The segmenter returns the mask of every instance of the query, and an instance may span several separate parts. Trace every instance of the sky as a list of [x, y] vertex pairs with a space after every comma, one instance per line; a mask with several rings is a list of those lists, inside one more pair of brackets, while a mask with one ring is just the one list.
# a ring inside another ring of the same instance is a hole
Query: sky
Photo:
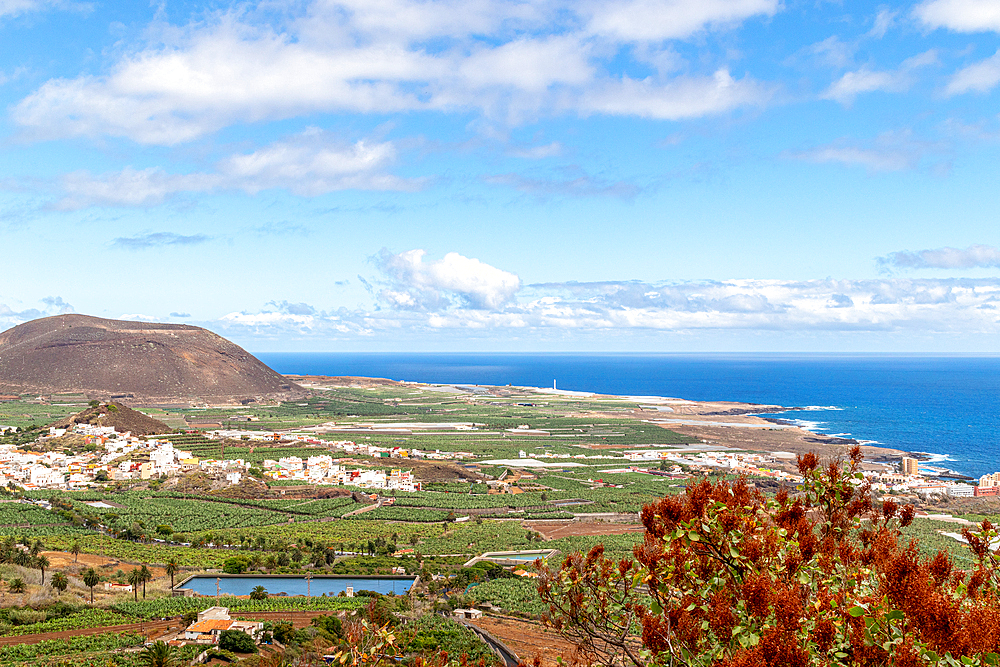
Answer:
[[838, 352], [996, 354], [1000, 340], [1000, 104], [1000, 1], [932, 0], [894, 4], [784, 0], [353, 0], [117, 3], [64, 0], [0, 0], [0, 330], [40, 317], [72, 312], [112, 318], [188, 323], [208, 328], [254, 351]]

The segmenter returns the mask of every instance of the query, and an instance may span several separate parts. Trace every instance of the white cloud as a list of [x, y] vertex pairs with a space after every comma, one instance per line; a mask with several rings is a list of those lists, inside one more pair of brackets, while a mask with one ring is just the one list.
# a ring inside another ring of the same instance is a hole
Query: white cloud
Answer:
[[85, 171], [75, 172], [64, 176], [61, 184], [66, 196], [54, 205], [61, 210], [74, 210], [93, 205], [132, 206], [150, 206], [160, 204], [168, 197], [178, 192], [203, 192], [213, 190], [219, 183], [218, 176], [203, 174], [181, 175], [168, 174], [161, 167], [138, 170], [127, 166], [122, 171], [98, 176], [94, 176]]
[[917, 251], [897, 251], [879, 259], [880, 263], [889, 267], [918, 269], [923, 268], [958, 269], [981, 268], [1000, 268], [1000, 248], [992, 246], [978, 244], [962, 249], [947, 247]]
[[631, 198], [639, 194], [641, 189], [638, 185], [625, 181], [608, 181], [587, 175], [583, 175], [566, 179], [532, 178], [513, 173], [485, 176], [484, 181], [490, 184], [508, 186], [529, 194], [541, 197], [558, 196], [581, 197], [608, 196], [612, 197]]
[[880, 135], [868, 146], [861, 146], [851, 143], [840, 141], [803, 151], [787, 153], [786, 157], [820, 164], [831, 163], [864, 167], [870, 172], [887, 172], [908, 170], [917, 168], [926, 154], [944, 149], [941, 145], [914, 140], [908, 131], [902, 132], [887, 132]]
[[883, 38], [888, 30], [894, 23], [898, 13], [882, 7], [878, 12], [873, 22], [873, 27], [869, 32], [869, 36], [879, 39]]
[[432, 310], [442, 310], [452, 305], [456, 300], [469, 308], [492, 310], [498, 309], [511, 300], [521, 287], [521, 282], [518, 276], [475, 259], [466, 257], [454, 252], [448, 253], [440, 260], [424, 262], [425, 250], [415, 249], [394, 255], [384, 250], [377, 258], [376, 263], [386, 279], [384, 288], [379, 292], [379, 298], [394, 308]]
[[974, 32], [991, 31], [1000, 32], [1000, 5], [994, 0], [926, 0], [914, 9], [915, 16], [929, 28], [944, 28], [959, 32]]
[[695, 2], [680, 0], [626, 0], [622, 2], [603, 2], [593, 0], [583, 4], [583, 13], [589, 13], [588, 31], [624, 41], [655, 41], [688, 37], [712, 24], [731, 25], [759, 15], [770, 16], [777, 11], [779, 4], [776, 0], [702, 0]]
[[1000, 83], [1000, 49], [993, 56], [963, 68], [953, 75], [947, 86], [945, 91], [948, 96], [970, 92], [987, 92]]
[[142, 250], [170, 246], [185, 246], [198, 245], [210, 241], [211, 237], [204, 234], [182, 235], [171, 232], [155, 232], [144, 234], [140, 234], [129, 237], [118, 237], [113, 240], [112, 247], [127, 250]]
[[637, 80], [611, 77], [607, 64], [634, 40], [654, 40], [635, 53], [669, 55], [670, 69], [677, 67], [677, 55], [660, 47], [663, 39], [681, 38], [715, 25], [723, 26], [777, 11], [777, 0], [635, 0], [625, 5], [571, 3], [561, 0], [548, 3], [436, 0], [380, 0], [376, 2], [314, 0], [302, 16], [279, 25], [251, 25], [244, 15], [229, 14], [182, 28], [165, 27], [157, 32], [163, 41], [126, 53], [103, 74], [50, 80], [12, 107], [11, 116], [27, 136], [44, 139], [71, 136], [117, 136], [148, 144], [170, 145], [187, 142], [232, 124], [284, 119], [319, 113], [389, 113], [416, 110], [473, 113], [515, 124], [542, 114], [606, 114], [672, 119], [696, 117], [767, 102], [768, 88], [747, 77], [736, 81], [722, 68], [712, 77], [693, 72], [683, 77]]
[[897, 171], [915, 168], [919, 156], [893, 150], [880, 150], [850, 146], [830, 146], [818, 147], [809, 151], [793, 154], [797, 158], [816, 163], [838, 163], [853, 166], [862, 166], [871, 171], [877, 172], [884, 171]]
[[639, 80], [626, 77], [616, 80], [608, 80], [584, 92], [579, 101], [572, 104], [583, 113], [594, 113], [612, 115], [628, 115], [665, 120], [677, 120], [703, 116], [746, 106], [762, 106], [771, 96], [773, 92], [770, 88], [748, 78], [736, 81], [727, 70], [718, 70], [712, 77], [681, 77], [665, 82], [648, 79]]
[[90, 5], [86, 3], [77, 3], [61, 0], [0, 0], [0, 17], [13, 16], [17, 16], [29, 13], [54, 9], [68, 9], [72, 10], [85, 11], [90, 9]]
[[414, 190], [419, 188], [420, 181], [399, 178], [383, 172], [396, 161], [396, 148], [392, 142], [371, 143], [361, 140], [350, 146], [336, 144], [322, 131], [310, 130], [291, 140], [277, 142], [265, 148], [246, 155], [232, 156], [220, 164], [219, 169], [227, 187], [241, 189], [250, 193], [272, 188], [285, 188], [298, 195], [311, 196], [347, 189], [374, 190]]
[[[498, 337], [549, 332], [567, 336], [599, 333], [603, 336], [645, 331], [696, 334], [707, 331], [878, 332], [1000, 334], [996, 307], [1000, 302], [1000, 279], [903, 280], [899, 279], [787, 281], [768, 280], [668, 283], [623, 282], [535, 284], [507, 293], [490, 308], [476, 307], [460, 299], [431, 308], [416, 308], [424, 294], [412, 285], [447, 284], [467, 289], [469, 273], [481, 273], [483, 265], [472, 269], [464, 263], [476, 262], [462, 257], [442, 272], [452, 278], [431, 277], [420, 250], [396, 256], [402, 263], [418, 267], [409, 273], [424, 274], [382, 301], [383, 309], [314, 314], [308, 322], [309, 334], [322, 338], [332, 331], [345, 334], [398, 336], [445, 331], [478, 333]], [[267, 308], [259, 313], [234, 313], [223, 318], [225, 325], [303, 331], [304, 320]]]
[[545, 145], [527, 146], [513, 146], [508, 148], [507, 153], [512, 156], [527, 159], [540, 159], [558, 156], [563, 153], [563, 146], [558, 140]]
[[221, 161], [214, 173], [170, 174], [159, 168], [137, 170], [129, 166], [119, 172], [94, 176], [87, 172], [75, 172], [64, 177], [61, 184], [66, 196], [54, 205], [61, 210], [74, 210], [89, 206], [150, 206], [159, 204], [175, 194], [239, 190], [251, 194], [274, 188], [286, 189], [297, 195], [310, 197], [341, 190], [412, 191], [420, 188], [423, 182], [418, 179], [403, 179], [385, 172], [396, 160], [396, 149], [394, 143], [359, 141], [349, 146], [337, 141], [327, 133], [312, 129], [289, 139], [278, 141], [251, 153], [231, 156]]
[[931, 50], [905, 60], [896, 70], [878, 71], [863, 67], [855, 71], [845, 73], [822, 94], [821, 98], [834, 100], [845, 105], [850, 105], [858, 94], [877, 91], [894, 92], [904, 92], [910, 88], [914, 81], [913, 73], [918, 68], [937, 63], [936, 51]]
[[20, 310], [15, 310], [6, 303], [0, 303], [0, 326], [4, 329], [15, 326], [34, 319], [56, 315], [74, 312], [74, 308], [61, 297], [57, 296], [49, 296], [39, 300], [42, 308], [24, 308]]

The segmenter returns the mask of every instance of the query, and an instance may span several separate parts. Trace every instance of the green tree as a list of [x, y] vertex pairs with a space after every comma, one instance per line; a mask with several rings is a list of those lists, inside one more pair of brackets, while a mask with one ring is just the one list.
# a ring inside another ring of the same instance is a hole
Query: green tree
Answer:
[[84, 572], [83, 579], [84, 584], [90, 588], [91, 596], [91, 604], [94, 604], [94, 588], [100, 581], [100, 576], [96, 570], [91, 567]]
[[174, 578], [176, 574], [180, 571], [180, 567], [176, 559], [172, 557], [166, 562], [165, 569], [166, 574], [170, 577], [170, 586], [172, 590], [174, 586]]
[[246, 571], [249, 565], [248, 560], [241, 556], [233, 556], [225, 560], [223, 564], [223, 571], [228, 574], [241, 574]]
[[262, 585], [257, 585], [259, 586], [254, 587], [250, 593], [248, 597], [252, 600], [265, 600], [268, 598], [268, 594], [266, 590]]
[[50, 579], [50, 585], [61, 592], [65, 592], [68, 587], [69, 583], [67, 576], [61, 572], [55, 572]]
[[158, 641], [145, 647], [138, 655], [138, 662], [145, 667], [173, 667], [176, 661], [174, 649], [166, 643], [162, 641]]
[[74, 557], [74, 562], [78, 561], [79, 554], [81, 553], [82, 549], [79, 541], [74, 541], [71, 546], [70, 552]]
[[143, 591], [143, 596], [145, 600], [146, 594], [146, 583], [152, 581], [153, 577], [151, 572], [147, 565], [143, 564], [139, 571], [141, 579]]
[[127, 582], [133, 586], [134, 599], [137, 603], [139, 586], [143, 584], [143, 577], [140, 568], [134, 568], [127, 574]]
[[41, 576], [41, 584], [44, 585], [45, 569], [50, 566], [50, 561], [45, 555], [39, 555], [34, 558], [33, 562], [34, 566], [40, 570]]
[[9, 584], [9, 588], [10, 592], [19, 594], [24, 592], [28, 589], [23, 579], [18, 577], [10, 580]]
[[255, 653], [257, 649], [255, 642], [247, 633], [237, 630], [224, 630], [220, 636], [218, 645], [220, 649], [231, 651], [238, 653]]

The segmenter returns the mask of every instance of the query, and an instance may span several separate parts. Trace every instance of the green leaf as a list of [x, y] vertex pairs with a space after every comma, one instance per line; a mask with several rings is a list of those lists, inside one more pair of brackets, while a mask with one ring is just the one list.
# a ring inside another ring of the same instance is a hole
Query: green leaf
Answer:
[[890, 610], [886, 615], [886, 619], [891, 620], [901, 620], [905, 618], [905, 613], [901, 610]]
[[701, 538], [697, 532], [691, 529], [688, 533], [688, 537], [690, 541], [695, 542], [699, 542]]
[[858, 617], [862, 616], [867, 613], [869, 613], [867, 609], [861, 606], [855, 606], [848, 609], [848, 614], [853, 617]]

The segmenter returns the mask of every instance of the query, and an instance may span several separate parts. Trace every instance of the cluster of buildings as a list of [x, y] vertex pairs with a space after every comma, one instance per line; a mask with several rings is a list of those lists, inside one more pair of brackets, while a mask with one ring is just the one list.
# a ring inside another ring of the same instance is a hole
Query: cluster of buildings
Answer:
[[[71, 432], [84, 436], [86, 445], [97, 445], [97, 451], [71, 455], [60, 452], [37, 452], [20, 450], [13, 445], [0, 445], [0, 484], [13, 483], [27, 489], [44, 488], [73, 489], [84, 488], [98, 481], [152, 479], [200, 470], [212, 475], [223, 476], [229, 484], [239, 484], [252, 465], [241, 458], [222, 460], [196, 457], [189, 451], [177, 449], [170, 440], [134, 437], [129, 433], [118, 433], [112, 428], [77, 423]], [[302, 459], [294, 456], [264, 462], [265, 475], [274, 479], [300, 480], [304, 483], [357, 486], [361, 488], [415, 491], [421, 488], [410, 471], [394, 470], [347, 469], [327, 454]], [[376, 447], [346, 441], [335, 443], [337, 448], [348, 453], [387, 458], [437, 458], [438, 454], [405, 449]], [[212, 436], [229, 438], [252, 434], [245, 439], [261, 440], [289, 439], [289, 436], [248, 431], [215, 431]], [[300, 440], [309, 444], [331, 444], [308, 436], [292, 436], [292, 440]], [[51, 428], [47, 437], [59, 437], [68, 433], [67, 429]]]
[[440, 460], [449, 460], [475, 457], [471, 452], [441, 452], [440, 450], [430, 451], [394, 446], [389, 447], [351, 441], [330, 441], [318, 439], [314, 435], [298, 433], [273, 433], [247, 430], [225, 429], [217, 429], [204, 434], [211, 439], [224, 439], [250, 441], [274, 441], [299, 442], [304, 444], [322, 446], [342, 451], [346, 454], [379, 458], [406, 458]]
[[866, 470], [862, 473], [871, 484], [873, 490], [881, 492], [910, 493], [926, 498], [936, 497], [953, 497], [958, 498], [979, 496], [978, 487], [962, 482], [937, 479], [926, 475], [919, 469], [919, 459], [903, 456], [897, 470]]
[[348, 485], [368, 489], [386, 489], [413, 492], [421, 490], [421, 484], [413, 478], [411, 471], [396, 469], [388, 471], [373, 469], [349, 469], [341, 465], [328, 455], [318, 455], [303, 459], [296, 456], [285, 457], [277, 460], [267, 460], [263, 461], [264, 475], [273, 479], [302, 481], [304, 483], [327, 485]]
[[699, 469], [721, 470], [731, 474], [773, 478], [781, 481], [800, 482], [801, 477], [775, 466], [780, 462], [794, 460], [794, 455], [781, 452], [762, 454], [739, 451], [703, 451], [695, 453], [677, 454], [667, 450], [643, 450], [624, 453], [627, 459], [633, 461], [667, 460]]
[[196, 621], [190, 625], [174, 639], [168, 642], [173, 645], [180, 645], [188, 643], [203, 644], [218, 644], [223, 631], [230, 630], [240, 631], [249, 635], [257, 644], [261, 641], [263, 633], [263, 622], [259, 621], [241, 620], [231, 619], [228, 608], [215, 606], [204, 610], [198, 613]]
[[[0, 445], [0, 484], [13, 483], [26, 489], [43, 488], [75, 489], [88, 486], [97, 480], [147, 479], [177, 472], [194, 462], [190, 452], [175, 450], [172, 443], [165, 440], [141, 439], [128, 433], [118, 433], [111, 427], [101, 427], [78, 423], [72, 431], [84, 436], [86, 444], [96, 444], [100, 448], [95, 452], [88, 452], [72, 455], [56, 451], [41, 452], [19, 449], [13, 445]], [[59, 437], [66, 433], [68, 429], [50, 428], [48, 437]], [[144, 460], [131, 460], [132, 453], [141, 453]]]

